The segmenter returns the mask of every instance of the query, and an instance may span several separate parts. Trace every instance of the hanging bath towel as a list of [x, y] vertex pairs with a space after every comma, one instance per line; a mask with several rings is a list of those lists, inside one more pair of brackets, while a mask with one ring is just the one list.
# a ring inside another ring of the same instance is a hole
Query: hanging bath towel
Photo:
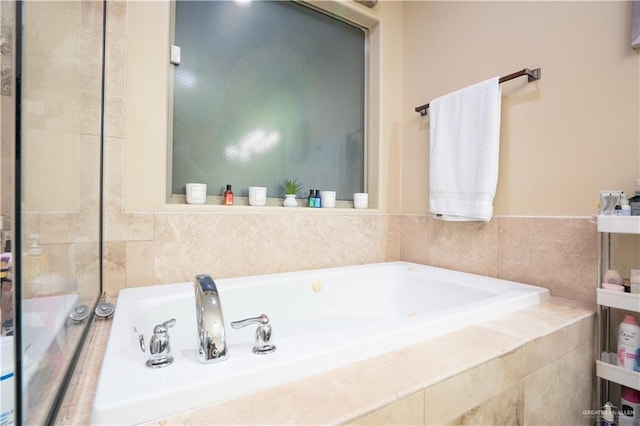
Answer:
[[497, 187], [501, 104], [501, 93], [498, 76], [438, 98], [430, 101], [430, 212], [440, 219], [456, 221], [490, 221], [493, 211], [493, 201]]

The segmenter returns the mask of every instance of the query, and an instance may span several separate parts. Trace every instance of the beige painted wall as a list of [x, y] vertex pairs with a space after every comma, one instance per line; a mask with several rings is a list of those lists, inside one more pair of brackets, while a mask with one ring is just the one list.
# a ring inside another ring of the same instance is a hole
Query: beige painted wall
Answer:
[[589, 215], [596, 212], [595, 202], [601, 189], [621, 189], [631, 193], [635, 188], [635, 178], [640, 177], [640, 53], [630, 47], [631, 2], [517, 2], [404, 2], [404, 129], [401, 166], [403, 212], [422, 213], [428, 210], [428, 171], [429, 119], [412, 112], [414, 107], [446, 93], [498, 75], [502, 76], [523, 68], [542, 67], [542, 79], [534, 84], [521, 78], [502, 85], [503, 101], [499, 180], [493, 214], [502, 215]]
[[143, 2], [129, 1], [127, 5], [127, 21], [126, 96], [126, 137], [135, 143], [126, 143], [124, 155], [124, 171], [123, 206], [124, 210], [161, 210], [166, 200], [167, 166], [167, 122], [168, 106], [167, 90], [169, 66], [169, 26], [170, 18], [168, 2]]
[[[374, 55], [371, 94], [376, 100], [369, 131], [380, 142], [370, 158], [375, 178], [371, 191], [381, 211], [393, 213], [426, 213], [428, 209], [428, 117], [421, 118], [412, 108], [443, 94], [496, 75], [504, 75], [525, 67], [542, 67], [542, 80], [529, 84], [522, 78], [503, 84], [503, 102], [500, 171], [494, 214], [499, 215], [589, 215], [596, 212], [595, 202], [601, 189], [621, 189], [633, 193], [635, 178], [640, 176], [640, 54], [629, 47], [631, 3], [627, 2], [405, 2], [382, 1], [371, 13], [363, 8], [366, 19], [380, 19], [372, 32], [379, 45], [378, 56]], [[125, 144], [124, 211], [153, 211], [173, 209], [165, 205], [167, 116], [168, 43], [169, 8], [166, 2], [129, 2], [128, 16], [127, 99], [126, 137], [137, 142]]]

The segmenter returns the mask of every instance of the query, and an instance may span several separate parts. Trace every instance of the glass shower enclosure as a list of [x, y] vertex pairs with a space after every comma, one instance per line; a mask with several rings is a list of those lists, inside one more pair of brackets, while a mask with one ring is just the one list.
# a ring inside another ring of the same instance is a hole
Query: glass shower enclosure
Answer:
[[0, 275], [2, 282], [2, 353], [3, 377], [8, 377], [2, 385], [2, 424], [53, 424], [76, 359], [88, 330], [101, 290], [101, 210], [104, 73], [105, 3], [100, 1], [1, 1], [2, 41], [0, 63], [2, 70], [0, 193], [1, 236]]

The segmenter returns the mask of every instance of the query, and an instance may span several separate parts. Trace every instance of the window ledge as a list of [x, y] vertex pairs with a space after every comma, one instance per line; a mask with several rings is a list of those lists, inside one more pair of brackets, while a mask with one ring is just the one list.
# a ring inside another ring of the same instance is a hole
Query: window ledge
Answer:
[[234, 204], [230, 206], [222, 205], [222, 197], [214, 196], [207, 196], [207, 204], [187, 204], [184, 196], [172, 196], [164, 206], [162, 211], [167, 212], [200, 212], [233, 213], [243, 214], [250, 213], [304, 213], [317, 214], [338, 213], [342, 214], [347, 213], [354, 213], [358, 214], [367, 213], [380, 213], [379, 209], [375, 208], [359, 209], [353, 208], [352, 201], [337, 201], [337, 206], [333, 208], [313, 208], [307, 207], [302, 203], [306, 203], [306, 199], [298, 199], [299, 207], [286, 207], [282, 206], [282, 198], [268, 198], [266, 206], [249, 206], [247, 197], [235, 197]]

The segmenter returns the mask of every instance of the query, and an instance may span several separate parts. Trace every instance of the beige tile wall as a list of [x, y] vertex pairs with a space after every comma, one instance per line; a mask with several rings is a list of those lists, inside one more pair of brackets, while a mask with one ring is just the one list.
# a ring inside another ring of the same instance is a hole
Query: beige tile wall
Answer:
[[[30, 30], [26, 31], [24, 37], [23, 137], [24, 141], [23, 200], [23, 214], [22, 230], [25, 248], [31, 244], [33, 235], [38, 235], [43, 255], [24, 255], [23, 294], [26, 298], [76, 290], [83, 301], [95, 298], [99, 283], [99, 262], [98, 222], [100, 167], [100, 126], [102, 19], [102, 7], [100, 3], [86, 1], [79, 5], [70, 3], [25, 4], [24, 17]], [[41, 286], [31, 278], [50, 273], [63, 277], [64, 286]], [[1, 158], [11, 160], [12, 156], [3, 151]], [[11, 197], [3, 197], [2, 203], [12, 202]], [[3, 126], [3, 139], [5, 130], [12, 133], [10, 126]], [[70, 24], [63, 32], [60, 26], [65, 23]]]
[[488, 223], [452, 223], [439, 221], [427, 216], [342, 213], [313, 214], [304, 212], [278, 214], [276, 207], [274, 213], [258, 213], [240, 212], [236, 214], [212, 213], [125, 213], [112, 209], [107, 216], [105, 252], [105, 290], [114, 297], [121, 288], [189, 281], [196, 273], [209, 273], [220, 278], [397, 260], [405, 260], [542, 286], [551, 290], [552, 295], [576, 300], [595, 305], [595, 288], [597, 284], [597, 234], [594, 225], [589, 218], [533, 218], [499, 217]]
[[550, 289], [553, 296], [568, 298], [595, 305], [595, 289], [598, 285], [597, 272], [597, 237], [596, 226], [591, 218], [555, 217], [497, 217], [487, 223], [465, 223], [440, 221], [427, 216], [400, 216], [400, 259], [536, 285]]
[[111, 239], [108, 231], [105, 247], [105, 286], [107, 293], [114, 296], [122, 288], [146, 285], [190, 281], [196, 273], [208, 273], [219, 278], [311, 269], [394, 260], [398, 260], [399, 240], [390, 236], [396, 235], [397, 218], [388, 215], [376, 214], [328, 213], [324, 214], [290, 213], [240, 213], [232, 214], [199, 212], [195, 213], [176, 213], [130, 214], [118, 212], [111, 217], [119, 224], [106, 227], [126, 234], [128, 218], [131, 234], [135, 236], [136, 229], [149, 228], [150, 238], [146, 239]]

